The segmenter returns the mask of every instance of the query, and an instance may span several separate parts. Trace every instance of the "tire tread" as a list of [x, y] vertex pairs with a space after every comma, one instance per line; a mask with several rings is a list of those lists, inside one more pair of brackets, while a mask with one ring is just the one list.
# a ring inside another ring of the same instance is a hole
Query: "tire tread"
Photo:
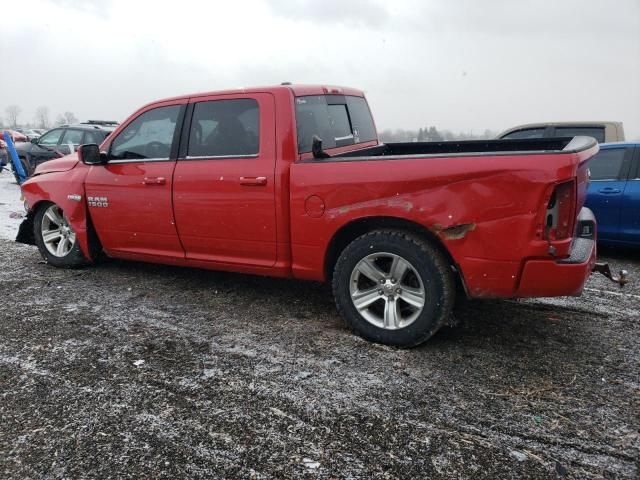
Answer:
[[332, 283], [332, 289], [336, 303], [337, 310], [349, 328], [357, 333], [360, 333], [357, 323], [345, 306], [339, 301], [340, 277], [339, 271], [345, 268], [345, 264], [348, 260], [351, 252], [360, 241], [372, 241], [382, 236], [408, 242], [433, 261], [436, 268], [441, 275], [443, 284], [442, 299], [443, 305], [438, 316], [430, 329], [426, 330], [412, 341], [397, 345], [408, 348], [416, 346], [424, 342], [434, 335], [438, 330], [447, 324], [452, 313], [455, 300], [455, 285], [454, 276], [448, 261], [440, 248], [427, 239], [410, 231], [391, 229], [377, 229], [364, 234], [354, 240], [342, 251], [334, 268], [334, 273]]

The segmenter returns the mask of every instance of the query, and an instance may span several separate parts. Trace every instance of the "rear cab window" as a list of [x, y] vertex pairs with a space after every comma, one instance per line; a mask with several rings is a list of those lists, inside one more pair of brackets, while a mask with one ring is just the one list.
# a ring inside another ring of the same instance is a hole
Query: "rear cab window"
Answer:
[[313, 95], [296, 97], [295, 102], [298, 150], [300, 154], [311, 152], [312, 148], [313, 137], [318, 136], [323, 141], [323, 149], [328, 149], [364, 143], [377, 140], [377, 136], [373, 120], [368, 105], [363, 97], [344, 95]]

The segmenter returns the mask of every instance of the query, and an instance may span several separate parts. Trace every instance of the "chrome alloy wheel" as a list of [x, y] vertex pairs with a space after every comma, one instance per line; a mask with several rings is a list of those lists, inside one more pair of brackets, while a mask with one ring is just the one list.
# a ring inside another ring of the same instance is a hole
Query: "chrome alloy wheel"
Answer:
[[352, 272], [350, 279], [350, 293], [353, 304], [362, 317], [374, 326], [388, 330], [395, 330], [407, 327], [415, 321], [423, 310], [426, 299], [425, 289], [422, 281], [415, 268], [405, 259], [398, 255], [384, 252], [380, 252], [369, 255], [358, 262]]
[[62, 258], [69, 254], [76, 242], [76, 235], [59, 206], [55, 205], [51, 205], [45, 212], [42, 219], [41, 230], [42, 239], [45, 246], [49, 253], [57, 257]]

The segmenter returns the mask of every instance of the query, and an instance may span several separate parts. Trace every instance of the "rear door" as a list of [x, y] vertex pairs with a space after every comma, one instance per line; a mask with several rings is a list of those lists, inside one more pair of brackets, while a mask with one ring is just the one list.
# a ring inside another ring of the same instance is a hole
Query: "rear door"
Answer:
[[620, 226], [622, 199], [626, 184], [633, 152], [633, 148], [622, 146], [611, 148], [602, 148], [599, 153], [589, 160], [590, 181], [586, 205], [593, 211], [596, 217], [598, 226], [598, 238], [605, 241], [610, 240], [615, 241], [620, 239]]
[[187, 99], [156, 104], [140, 112], [111, 141], [107, 148], [109, 160], [106, 165], [92, 166], [87, 176], [85, 184], [87, 200], [93, 223], [105, 250], [113, 256], [150, 256], [164, 258], [184, 258], [184, 253], [176, 231], [171, 199], [172, 179], [181, 127]]
[[275, 108], [273, 95], [265, 93], [200, 97], [192, 100], [187, 113], [179, 157], [174, 174], [174, 208], [177, 227], [188, 258], [226, 264], [239, 264], [256, 267], [270, 267], [276, 263], [276, 226], [274, 173], [276, 157], [275, 132]]
[[636, 146], [635, 153], [634, 165], [632, 165], [631, 172], [627, 181], [622, 199], [620, 227], [620, 240], [629, 243], [634, 243], [640, 245], [640, 147]]

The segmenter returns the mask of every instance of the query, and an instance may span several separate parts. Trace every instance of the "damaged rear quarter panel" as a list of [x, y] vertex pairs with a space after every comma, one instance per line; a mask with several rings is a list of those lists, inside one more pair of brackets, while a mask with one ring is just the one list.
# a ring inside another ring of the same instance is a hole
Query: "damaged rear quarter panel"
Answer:
[[[358, 219], [369, 217], [392, 217], [414, 222], [430, 230], [447, 249], [460, 269], [469, 288], [477, 290], [474, 296], [508, 296], [512, 294], [523, 257], [543, 254], [546, 243], [535, 236], [539, 226], [541, 209], [545, 204], [545, 196], [550, 184], [574, 176], [576, 159], [570, 154], [514, 155], [435, 157], [296, 163], [291, 166], [291, 202], [293, 271], [296, 276], [320, 280], [324, 278], [323, 264], [329, 241], [341, 228]], [[322, 198], [326, 206], [324, 214], [319, 219], [307, 215], [304, 208], [305, 199], [312, 195]], [[487, 271], [487, 261], [497, 267]]]

